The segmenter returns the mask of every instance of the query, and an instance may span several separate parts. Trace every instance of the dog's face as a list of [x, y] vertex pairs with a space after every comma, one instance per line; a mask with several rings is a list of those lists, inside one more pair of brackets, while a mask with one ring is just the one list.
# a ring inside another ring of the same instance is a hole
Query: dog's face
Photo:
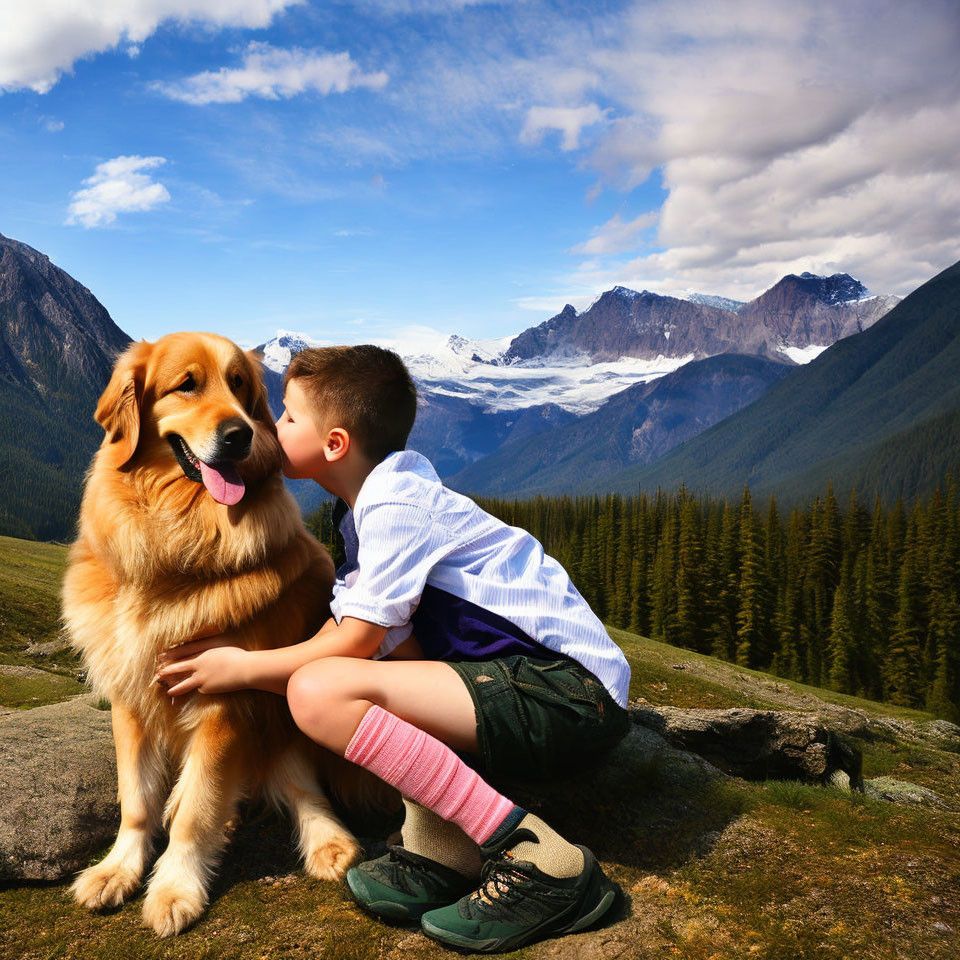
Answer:
[[174, 480], [203, 485], [216, 502], [232, 506], [243, 498], [247, 484], [279, 469], [279, 447], [258, 360], [227, 339], [213, 334], [181, 333], [167, 335], [154, 343], [134, 342], [118, 360], [113, 375], [99, 402], [95, 416], [108, 435], [105, 444], [116, 468], [148, 467]]

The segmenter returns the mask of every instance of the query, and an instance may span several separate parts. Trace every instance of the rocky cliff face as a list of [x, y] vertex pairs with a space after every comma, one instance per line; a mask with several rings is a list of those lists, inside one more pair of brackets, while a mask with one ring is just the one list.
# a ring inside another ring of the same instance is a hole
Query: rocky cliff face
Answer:
[[589, 309], [580, 314], [569, 303], [560, 314], [522, 333], [512, 341], [504, 357], [510, 361], [527, 360], [540, 356], [584, 356], [588, 362], [614, 360], [624, 356], [645, 358], [694, 356], [700, 358], [737, 349], [738, 316], [735, 312], [645, 291], [639, 293], [619, 286], [602, 294]]
[[130, 341], [89, 290], [29, 245], [0, 236], [0, 533], [43, 539], [66, 539], [72, 535], [84, 471], [103, 434], [92, 418], [96, 403], [109, 378], [116, 356]]
[[767, 291], [743, 306], [739, 312], [751, 345], [756, 347], [764, 340], [773, 348], [780, 344], [803, 348], [812, 345], [827, 346], [847, 336], [863, 331], [892, 309], [901, 298], [893, 296], [869, 296], [863, 284], [846, 274], [835, 274], [830, 277], [821, 277], [808, 273], [788, 275]]
[[110, 374], [115, 356], [131, 339], [114, 323], [109, 314], [89, 290], [51, 262], [48, 257], [27, 245], [0, 235], [0, 376], [47, 399], [66, 390], [95, 391], [98, 397]]
[[845, 273], [823, 278], [808, 273], [788, 276], [754, 300], [742, 305], [717, 298], [680, 299], [618, 286], [600, 296], [583, 314], [569, 304], [556, 316], [514, 338], [504, 356], [507, 363], [540, 358], [580, 357], [593, 364], [625, 357], [654, 359], [660, 356], [700, 359], [725, 352], [763, 355], [787, 364], [794, 362], [783, 348], [824, 347], [870, 326], [899, 302], [900, 297], [867, 297], [866, 287]]

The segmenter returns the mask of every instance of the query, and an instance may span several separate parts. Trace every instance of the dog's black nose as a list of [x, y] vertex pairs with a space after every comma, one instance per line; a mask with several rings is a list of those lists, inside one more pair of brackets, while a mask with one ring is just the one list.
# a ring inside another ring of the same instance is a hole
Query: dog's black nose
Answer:
[[217, 431], [218, 445], [217, 443], [218, 457], [222, 459], [241, 460], [249, 454], [253, 433], [252, 429], [240, 416], [223, 421], [219, 425]]

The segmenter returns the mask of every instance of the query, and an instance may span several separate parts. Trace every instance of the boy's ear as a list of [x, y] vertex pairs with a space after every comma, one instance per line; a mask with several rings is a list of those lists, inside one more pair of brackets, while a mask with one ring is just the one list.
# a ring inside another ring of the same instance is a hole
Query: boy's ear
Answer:
[[154, 345], [143, 340], [132, 344], [118, 357], [111, 378], [99, 399], [94, 418], [105, 430], [107, 439], [115, 447], [121, 459], [117, 466], [124, 466], [133, 456], [139, 440], [141, 408], [146, 372], [146, 364]]
[[268, 403], [268, 396], [265, 384], [262, 360], [262, 354], [255, 350], [246, 350], [245, 354], [249, 369], [249, 381], [251, 385], [248, 413], [255, 419], [275, 433], [276, 429], [274, 419]]
[[332, 459], [341, 459], [348, 451], [352, 442], [349, 432], [345, 429], [341, 427], [334, 427], [328, 433], [326, 438], [328, 446], [332, 437], [335, 441], [335, 448]]

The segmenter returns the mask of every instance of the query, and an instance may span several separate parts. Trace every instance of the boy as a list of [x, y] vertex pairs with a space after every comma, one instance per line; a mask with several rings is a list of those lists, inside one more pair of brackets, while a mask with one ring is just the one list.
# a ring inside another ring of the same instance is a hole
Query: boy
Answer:
[[339, 498], [335, 515], [346, 547], [346, 561], [337, 572], [330, 619], [314, 637], [290, 647], [252, 652], [225, 644], [228, 638], [195, 641], [167, 655], [158, 676], [173, 697], [192, 690], [211, 694], [252, 687], [286, 695], [294, 721], [308, 736], [399, 788], [406, 810], [401, 846], [390, 845], [385, 856], [351, 867], [346, 880], [355, 899], [370, 912], [393, 919], [420, 920], [424, 934], [446, 945], [486, 952], [509, 950], [548, 936], [584, 929], [608, 911], [617, 893], [588, 848], [569, 843], [535, 815], [514, 804], [480, 776], [541, 778], [574, 773], [621, 739], [630, 725], [625, 707], [631, 669], [560, 565], [531, 536], [492, 517], [467, 498], [444, 487], [427, 458], [404, 447], [416, 415], [416, 387], [398, 354], [372, 345], [308, 349], [293, 357], [285, 377], [285, 409], [277, 424], [286, 477], [311, 478]]

